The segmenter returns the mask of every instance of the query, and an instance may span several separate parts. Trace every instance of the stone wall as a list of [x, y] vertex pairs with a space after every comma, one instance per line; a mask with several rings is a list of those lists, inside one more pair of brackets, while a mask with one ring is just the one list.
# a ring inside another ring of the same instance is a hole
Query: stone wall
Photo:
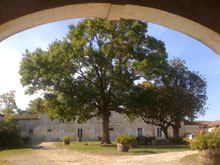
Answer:
[[[82, 129], [83, 133], [82, 134], [82, 140], [86, 141], [87, 140], [98, 140], [102, 135], [102, 121], [95, 118], [90, 119], [86, 123], [80, 124], [74, 121], [61, 123], [57, 118], [51, 122], [46, 114], [41, 114], [39, 119], [33, 120], [18, 120], [17, 122], [21, 127], [22, 136], [30, 136], [33, 141], [59, 141], [65, 136], [70, 136], [72, 140], [76, 140], [78, 136], [79, 129]], [[141, 134], [147, 137], [157, 136], [157, 127], [144, 123], [141, 119], [137, 119], [135, 122], [131, 123], [122, 115], [116, 113], [112, 113], [110, 120], [110, 126], [109, 124], [110, 132], [110, 137], [112, 141], [118, 136], [124, 134], [132, 135], [136, 137]], [[169, 135], [172, 136], [172, 130], [170, 127], [169, 131]], [[162, 136], [157, 138], [163, 138]]]

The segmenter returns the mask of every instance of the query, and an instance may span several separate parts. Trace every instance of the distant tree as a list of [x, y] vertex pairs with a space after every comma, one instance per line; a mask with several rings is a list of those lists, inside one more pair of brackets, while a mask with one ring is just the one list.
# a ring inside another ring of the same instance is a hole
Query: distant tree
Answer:
[[196, 118], [199, 114], [204, 114], [206, 109], [205, 105], [207, 100], [206, 91], [206, 82], [204, 78], [197, 72], [193, 72], [188, 70], [188, 68], [184, 66], [184, 62], [177, 58], [169, 62], [169, 66], [166, 73], [163, 78], [159, 77], [157, 81], [151, 82], [144, 82], [135, 89], [130, 95], [130, 97], [127, 102], [127, 113], [129, 117], [133, 120], [140, 116], [145, 122], [149, 124], [153, 124], [161, 128], [167, 139], [168, 137], [168, 129], [171, 125], [174, 131], [174, 137], [179, 137], [179, 130], [181, 126], [181, 120], [188, 119], [192, 120]]
[[19, 108], [16, 110], [17, 115], [18, 114], [26, 114], [26, 111]]
[[143, 22], [131, 20], [110, 21], [110, 20], [96, 18], [94, 19], [84, 19], [76, 26], [73, 25], [69, 26], [69, 32], [66, 39], [62, 41], [55, 41], [49, 47], [48, 52], [38, 49], [32, 53], [26, 52], [22, 60], [19, 73], [22, 76], [21, 81], [22, 85], [28, 87], [27, 93], [31, 94], [42, 89], [45, 93], [45, 104], [47, 113], [53, 118], [57, 117], [63, 120], [75, 120], [78, 115], [78, 121], [84, 121], [92, 117], [97, 117], [102, 119], [103, 125], [103, 134], [102, 143], [110, 143], [109, 132], [109, 118], [112, 111], [123, 113], [124, 111], [125, 98], [128, 97], [130, 91], [136, 85], [135, 82], [145, 75], [144, 79], [153, 79], [153, 77], [161, 73], [162, 68], [166, 62], [167, 56], [163, 42], [147, 35], [147, 24]]
[[15, 91], [13, 90], [11, 91], [10, 91], [7, 93], [0, 95], [0, 112], [6, 115], [10, 115], [15, 113], [15, 111], [17, 108], [16, 102], [15, 99]]
[[207, 98], [207, 94], [206, 90], [207, 88], [207, 84], [205, 79], [199, 72], [195, 72], [191, 71], [185, 66], [184, 67], [185, 61], [180, 60], [180, 58], [175, 58], [177, 59], [170, 60], [170, 68], [169, 66], [167, 81], [165, 82], [164, 83], [167, 88], [168, 89], [172, 99], [170, 101], [170, 111], [172, 112], [170, 116], [172, 121], [173, 121], [172, 126], [172, 127], [174, 131], [174, 137], [178, 137], [179, 135], [179, 130], [181, 127], [181, 122], [185, 119], [193, 120], [194, 119], [198, 117], [198, 115], [204, 115], [207, 108], [205, 105], [206, 105]]
[[45, 108], [43, 104], [43, 99], [41, 98], [37, 98], [35, 99], [30, 101], [30, 104], [29, 102], [28, 106], [26, 110], [26, 113], [31, 114], [38, 114], [43, 113], [45, 112]]

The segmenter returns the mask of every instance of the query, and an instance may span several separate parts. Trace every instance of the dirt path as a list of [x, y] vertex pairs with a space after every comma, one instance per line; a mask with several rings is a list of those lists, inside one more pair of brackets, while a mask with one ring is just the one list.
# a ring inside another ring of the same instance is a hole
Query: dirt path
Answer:
[[86, 153], [78, 152], [73, 150], [69, 150], [64, 148], [59, 148], [52, 143], [42, 143], [38, 145], [34, 151], [21, 156], [4, 159], [8, 161], [13, 165], [148, 165], [175, 164], [179, 164], [179, 159], [187, 155], [192, 154], [197, 152], [193, 151], [173, 152], [165, 153], [154, 154], [142, 155], [133, 155], [117, 156], [113, 155], [109, 156], [97, 155], [93, 155]]

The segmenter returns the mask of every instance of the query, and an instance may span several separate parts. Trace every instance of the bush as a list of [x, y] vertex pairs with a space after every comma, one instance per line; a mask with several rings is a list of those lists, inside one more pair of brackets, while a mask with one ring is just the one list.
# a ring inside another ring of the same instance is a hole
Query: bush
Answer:
[[220, 146], [220, 127], [217, 127], [219, 128], [215, 128], [212, 132], [203, 133], [205, 132], [202, 130], [197, 132], [197, 133], [193, 139], [191, 140], [190, 144], [190, 148], [194, 150], [198, 149], [199, 150], [215, 148], [219, 148]]
[[174, 145], [178, 145], [187, 144], [186, 141], [186, 139], [185, 141], [183, 137], [172, 137], [174, 138], [169, 138], [170, 143]]
[[99, 136], [98, 139], [98, 141], [102, 141], [102, 137]]
[[70, 137], [68, 136], [66, 136], [62, 138], [62, 140], [65, 144], [69, 144], [70, 142]]
[[138, 136], [137, 139], [137, 144], [140, 145], [151, 145], [152, 144], [152, 140], [156, 139], [154, 137], [150, 137]]
[[30, 144], [31, 143], [31, 139], [28, 137], [22, 137], [23, 144]]
[[139, 136], [135, 139], [137, 139], [137, 144], [140, 145], [145, 145], [145, 137], [143, 136]]
[[124, 145], [128, 145], [137, 144], [137, 142], [136, 138], [131, 136], [125, 135], [120, 135], [122, 136], [118, 136], [115, 141], [120, 144]]
[[22, 142], [20, 134], [20, 128], [13, 120], [13, 116], [5, 116], [3, 120], [1, 121], [0, 122], [0, 147], [3, 148], [16, 148], [21, 146]]

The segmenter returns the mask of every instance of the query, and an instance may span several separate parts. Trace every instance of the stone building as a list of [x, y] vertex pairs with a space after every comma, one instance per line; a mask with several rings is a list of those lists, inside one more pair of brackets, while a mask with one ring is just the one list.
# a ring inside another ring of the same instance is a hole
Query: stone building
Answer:
[[207, 125], [211, 122], [209, 121], [184, 121], [184, 127], [185, 131], [184, 129], [185, 134], [195, 134], [198, 130], [202, 130], [207, 128]]
[[220, 126], [220, 120], [215, 120], [217, 121], [184, 121], [184, 130], [185, 134], [191, 134], [195, 135], [198, 130], [206, 130], [204, 131], [208, 132], [212, 131], [215, 128]]
[[[72, 140], [76, 140], [79, 136], [83, 141], [92, 140], [97, 140], [102, 137], [102, 120], [95, 118], [90, 119], [86, 123], [80, 124], [74, 121], [61, 123], [58, 119], [51, 121], [46, 114], [41, 114], [39, 115], [16, 115], [14, 119], [15, 119], [17, 123], [21, 126], [21, 130], [22, 136], [26, 136], [30, 137], [34, 141], [59, 141], [65, 136], [70, 136]], [[118, 136], [124, 134], [131, 135], [136, 137], [139, 136], [154, 137], [158, 139], [164, 138], [164, 135], [160, 128], [155, 126], [144, 123], [141, 119], [137, 119], [135, 122], [131, 123], [122, 115], [114, 112], [111, 114], [109, 128], [111, 142]], [[171, 127], [168, 131], [170, 136], [173, 137]]]

